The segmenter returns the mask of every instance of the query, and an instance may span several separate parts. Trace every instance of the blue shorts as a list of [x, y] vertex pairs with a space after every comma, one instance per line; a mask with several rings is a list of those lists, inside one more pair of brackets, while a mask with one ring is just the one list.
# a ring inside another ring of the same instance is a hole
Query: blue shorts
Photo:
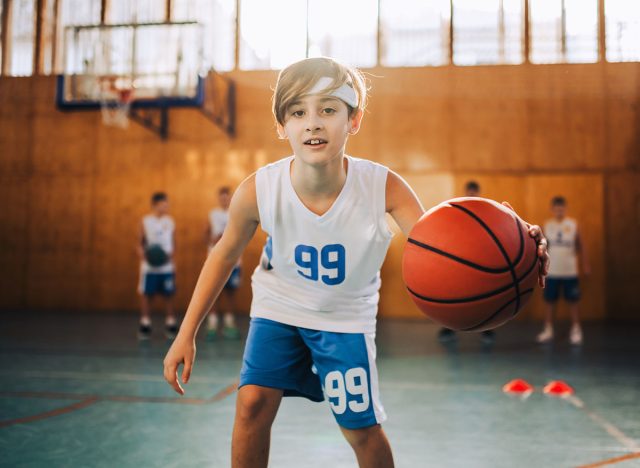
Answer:
[[139, 293], [149, 296], [159, 294], [166, 296], [172, 296], [175, 292], [175, 273], [142, 273], [139, 288]]
[[564, 298], [569, 302], [575, 302], [579, 301], [580, 297], [579, 281], [577, 277], [557, 278], [551, 278], [547, 277], [545, 287], [543, 291], [543, 295], [546, 302], [552, 303], [557, 302], [560, 296], [560, 289], [562, 289]]
[[325, 395], [329, 401], [334, 416], [339, 425], [348, 429], [358, 429], [379, 424], [387, 418], [379, 399], [377, 368], [375, 364], [375, 346], [373, 334], [325, 332], [292, 326], [261, 318], [252, 318], [245, 348], [239, 386], [252, 385], [282, 389], [285, 396], [302, 396], [316, 402], [324, 401]]
[[225, 284], [224, 289], [229, 290], [236, 290], [240, 286], [241, 278], [241, 267], [235, 266], [232, 271], [229, 278]]

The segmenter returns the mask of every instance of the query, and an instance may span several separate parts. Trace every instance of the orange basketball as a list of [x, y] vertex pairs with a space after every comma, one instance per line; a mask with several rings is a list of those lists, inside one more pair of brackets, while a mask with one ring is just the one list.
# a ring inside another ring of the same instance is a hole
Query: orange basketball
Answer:
[[448, 200], [433, 208], [423, 215], [413, 228], [404, 250], [402, 267], [404, 281], [413, 300], [428, 317], [448, 328], [464, 331], [479, 331], [495, 328], [514, 317], [530, 298], [537, 281], [538, 265], [536, 242], [529, 235], [525, 223], [510, 209], [494, 201], [481, 198], [467, 197]]

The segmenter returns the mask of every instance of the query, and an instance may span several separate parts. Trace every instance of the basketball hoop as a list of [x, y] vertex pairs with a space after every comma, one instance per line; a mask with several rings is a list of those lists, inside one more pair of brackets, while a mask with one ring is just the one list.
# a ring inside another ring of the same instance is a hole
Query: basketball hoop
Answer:
[[97, 77], [97, 83], [99, 87], [98, 93], [100, 98], [100, 104], [103, 124], [126, 129], [129, 124], [129, 116], [132, 102], [134, 98], [134, 90], [129, 80], [122, 77], [114, 76]]

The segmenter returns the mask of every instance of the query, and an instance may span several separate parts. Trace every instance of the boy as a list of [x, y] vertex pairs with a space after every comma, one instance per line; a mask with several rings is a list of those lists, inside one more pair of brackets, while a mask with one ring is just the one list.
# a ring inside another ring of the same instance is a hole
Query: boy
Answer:
[[[212, 209], [209, 215], [209, 221], [207, 225], [206, 235], [208, 250], [209, 253], [220, 239], [228, 223], [229, 211], [229, 206], [231, 198], [231, 192], [230, 188], [225, 186], [219, 189], [218, 194], [219, 208]], [[230, 276], [223, 289], [220, 296], [224, 296], [228, 310], [224, 313], [222, 334], [225, 338], [234, 339], [240, 339], [240, 334], [236, 324], [234, 314], [236, 310], [235, 297], [235, 292], [240, 285], [241, 275], [240, 261], [239, 259], [232, 271]], [[216, 335], [219, 323], [220, 306], [219, 299], [209, 312], [207, 320], [207, 338], [214, 339]]]
[[[177, 332], [177, 323], [173, 309], [173, 296], [175, 292], [175, 269], [172, 256], [175, 249], [175, 225], [173, 219], [168, 215], [169, 207], [168, 196], [163, 192], [157, 192], [152, 195], [151, 202], [151, 212], [142, 219], [139, 232], [139, 241], [136, 249], [140, 260], [140, 278], [138, 290], [141, 297], [141, 316], [138, 333], [138, 338], [142, 340], [150, 339], [151, 333], [150, 302], [152, 297], [159, 295], [164, 299], [166, 313], [165, 324], [165, 336], [170, 339], [174, 338]], [[159, 246], [166, 255], [166, 259], [159, 264], [151, 265], [156, 262], [147, 257], [152, 248], [157, 249]]]
[[[232, 467], [265, 467], [268, 462], [270, 429], [283, 396], [296, 395], [322, 402], [325, 393], [342, 432], [354, 451], [360, 467], [393, 467], [391, 448], [380, 425], [386, 418], [378, 393], [374, 337], [380, 279], [379, 271], [392, 236], [384, 214], [389, 212], [406, 235], [424, 211], [415, 194], [402, 178], [382, 165], [343, 154], [347, 138], [360, 129], [367, 91], [360, 73], [328, 58], [311, 58], [292, 64], [280, 73], [274, 94], [273, 107], [279, 136], [289, 140], [294, 155], [260, 169], [241, 184], [231, 201], [229, 224], [205, 263], [178, 337], [165, 357], [164, 377], [179, 394], [185, 394], [177, 379], [177, 366], [183, 362], [182, 382], [189, 380], [195, 353], [194, 337], [199, 325], [259, 223], [269, 236], [261, 260], [252, 277], [253, 294], [250, 326], [243, 360], [232, 440]], [[542, 267], [547, 249], [541, 244]], [[542, 240], [539, 227], [531, 230]]]
[[582, 344], [583, 336], [579, 318], [579, 307], [580, 293], [578, 276], [579, 272], [578, 262], [580, 259], [581, 271], [587, 277], [590, 273], [590, 268], [584, 243], [576, 220], [566, 216], [566, 199], [561, 196], [555, 196], [551, 202], [551, 209], [553, 217], [544, 224], [544, 231], [549, 243], [549, 250], [553, 256], [553, 261], [550, 266], [544, 297], [546, 304], [546, 314], [544, 328], [537, 338], [538, 343], [545, 343], [551, 341], [554, 335], [553, 326], [554, 309], [559, 299], [561, 288], [565, 299], [569, 304], [572, 325], [570, 331], [569, 340], [571, 344], [577, 346]]

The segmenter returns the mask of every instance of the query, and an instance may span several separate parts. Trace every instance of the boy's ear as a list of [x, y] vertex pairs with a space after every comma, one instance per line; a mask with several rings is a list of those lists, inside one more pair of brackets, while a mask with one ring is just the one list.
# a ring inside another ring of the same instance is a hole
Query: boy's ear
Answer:
[[360, 128], [361, 124], [364, 114], [363, 110], [358, 110], [353, 116], [350, 120], [350, 125], [348, 133], [352, 135], [353, 135], [357, 134]]
[[287, 139], [287, 138], [283, 125], [282, 125], [279, 123], [276, 124], [277, 129], [278, 137], [283, 140]]

